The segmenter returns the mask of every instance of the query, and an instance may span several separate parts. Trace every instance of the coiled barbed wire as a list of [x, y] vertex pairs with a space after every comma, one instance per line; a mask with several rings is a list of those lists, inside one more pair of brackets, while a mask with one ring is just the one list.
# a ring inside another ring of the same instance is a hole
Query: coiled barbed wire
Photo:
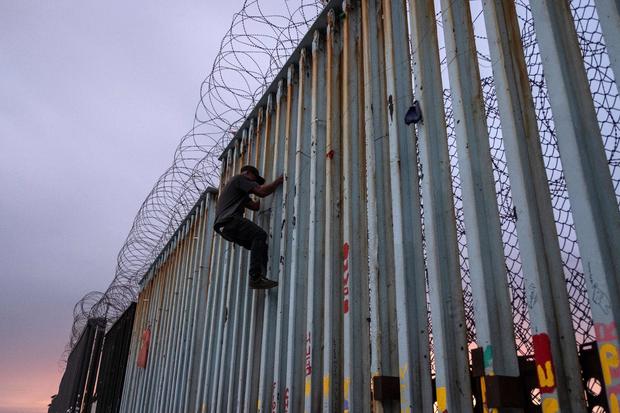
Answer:
[[[261, 97], [265, 89], [282, 67], [321, 10], [325, 2], [306, 0], [286, 1], [277, 12], [270, 9], [260, 0], [244, 1], [242, 9], [234, 15], [231, 25], [222, 41], [211, 71], [201, 86], [201, 98], [197, 106], [193, 126], [183, 137], [175, 152], [172, 164], [158, 180], [140, 208], [125, 243], [119, 253], [115, 276], [106, 292], [89, 292], [75, 305], [73, 327], [65, 356], [74, 347], [88, 318], [101, 317], [113, 321], [136, 299], [139, 281], [207, 186], [217, 186], [220, 167], [219, 157], [242, 122]], [[569, 199], [560, 159], [552, 116], [528, 0], [516, 0], [522, 37], [548, 177], [570, 300], [571, 309], [578, 345], [592, 339], [592, 324]], [[611, 69], [593, 0], [571, 0], [571, 6], [603, 138], [615, 190], [620, 204], [620, 109], [617, 86]], [[531, 353], [531, 335], [524, 292], [523, 279], [509, 179], [505, 158], [493, 81], [490, 76], [482, 80], [493, 165], [511, 295], [517, 348], [520, 354]], [[458, 239], [470, 343], [475, 341], [475, 329], [458, 167], [449, 93], [446, 89], [446, 112], [453, 177]], [[489, 56], [478, 51], [479, 62], [489, 62]]]
[[309, 0], [291, 0], [270, 5], [260, 0], [245, 0], [240, 11], [233, 15], [231, 25], [222, 40], [210, 73], [203, 82], [192, 128], [184, 135], [175, 151], [172, 164], [159, 178], [138, 211], [125, 242], [118, 255], [115, 275], [106, 292], [88, 292], [74, 307], [71, 334], [63, 356], [63, 363], [80, 336], [89, 318], [102, 317], [112, 321], [119, 317], [137, 296], [139, 281], [200, 196], [208, 186], [217, 186], [220, 166], [218, 159], [234, 133], [293, 51], [323, 8], [325, 2]]

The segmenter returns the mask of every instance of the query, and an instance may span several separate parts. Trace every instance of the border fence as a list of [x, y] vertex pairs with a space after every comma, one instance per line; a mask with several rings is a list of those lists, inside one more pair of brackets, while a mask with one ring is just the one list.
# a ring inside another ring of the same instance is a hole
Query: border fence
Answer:
[[284, 173], [284, 186], [261, 202], [261, 210], [248, 215], [269, 233], [269, 278], [279, 280], [279, 287], [263, 292], [248, 289], [249, 253], [213, 234], [217, 189], [206, 190], [144, 276], [137, 304], [120, 408], [124, 412], [350, 411], [529, 412], [620, 412], [620, 359], [616, 321], [620, 316], [620, 155], [620, 107], [614, 73], [619, 73], [620, 8], [614, 0], [578, 1], [483, 1], [475, 17], [469, 0], [348, 0], [330, 1], [222, 154], [220, 188], [246, 164], [256, 165], [268, 181]]

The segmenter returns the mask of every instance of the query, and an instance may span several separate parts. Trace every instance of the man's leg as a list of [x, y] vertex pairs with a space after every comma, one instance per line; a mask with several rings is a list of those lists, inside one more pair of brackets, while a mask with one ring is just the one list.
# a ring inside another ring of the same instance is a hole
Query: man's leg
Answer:
[[260, 228], [257, 228], [261, 231], [257, 231], [252, 241], [251, 250], [251, 255], [249, 273], [251, 278], [258, 278], [266, 276], [266, 272], [268, 257], [267, 235], [265, 231]]
[[250, 266], [249, 272], [250, 278], [250, 284], [252, 288], [270, 288], [276, 286], [277, 282], [266, 280], [266, 268], [268, 260], [268, 256], [267, 233], [259, 226], [247, 219], [243, 218], [234, 218], [231, 222], [224, 225], [223, 232], [226, 237], [231, 239], [236, 243], [251, 251]]

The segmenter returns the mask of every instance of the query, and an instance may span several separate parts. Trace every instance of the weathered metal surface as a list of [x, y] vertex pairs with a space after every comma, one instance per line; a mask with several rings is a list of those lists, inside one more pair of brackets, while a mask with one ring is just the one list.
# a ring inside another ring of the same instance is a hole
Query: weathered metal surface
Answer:
[[[542, 412], [584, 411], [583, 389], [558, 240], [515, 10], [510, 3], [486, 0], [484, 12], [502, 131], [511, 184], [532, 329], [534, 354], [517, 362], [511, 300], [502, 238], [481, 86], [469, 1], [441, 1], [450, 92], [459, 149], [457, 175], [452, 177], [446, 120], [434, 1], [332, 0], [223, 152], [221, 187], [246, 164], [255, 164], [269, 182], [283, 174], [286, 182], [273, 194], [261, 200], [261, 210], [245, 214], [269, 233], [268, 277], [279, 281], [279, 287], [264, 292], [248, 289], [249, 252], [213, 234], [216, 192], [206, 193], [144, 277], [137, 307], [121, 408], [121, 412], [260, 412], [473, 411], [531, 411], [533, 392], [539, 392]], [[571, 27], [572, 17], [563, 2], [532, 1], [564, 165], [571, 165], [566, 173], [593, 310], [602, 375], [611, 412], [618, 408], [616, 384], [620, 367], [615, 326], [618, 315], [618, 209], [585, 77], [580, 72], [579, 49]], [[464, 222], [467, 236], [465, 256], [470, 266], [476, 332], [467, 329], [456, 228]], [[146, 370], [135, 366], [144, 330], [153, 334]], [[456, 221], [452, 179], [461, 181], [464, 221]], [[405, 115], [417, 99], [422, 118], [415, 126], [405, 123]], [[601, 0], [598, 9], [613, 21], [615, 10]], [[606, 25], [607, 43], [616, 39], [615, 28]], [[472, 372], [470, 357], [474, 347], [477, 364]]]
[[[542, 394], [542, 404], [558, 402], [561, 410], [577, 412], [585, 410], [575, 338], [573, 333], [558, 241], [555, 226], [551, 201], [536, 124], [536, 118], [526, 70], [526, 66], [514, 4], [490, 1], [484, 1], [485, 20], [496, 85], [504, 139], [514, 201], [518, 216], [517, 229], [519, 236], [519, 245], [527, 284], [528, 306], [534, 336], [547, 339], [550, 345], [551, 356], [555, 363], [553, 371], [557, 384], [554, 390]], [[541, 348], [535, 348], [534, 352], [546, 352]]]
[[[611, 179], [597, 118], [568, 3], [532, 0], [531, 4], [540, 49], [547, 81], [562, 163], [565, 167], [565, 173], [586, 280], [600, 356], [604, 367], [606, 391], [612, 411], [620, 409], [620, 384], [619, 341], [616, 327], [620, 320], [620, 256], [618, 252], [620, 243], [620, 213]], [[619, 40], [611, 38], [607, 43]]]

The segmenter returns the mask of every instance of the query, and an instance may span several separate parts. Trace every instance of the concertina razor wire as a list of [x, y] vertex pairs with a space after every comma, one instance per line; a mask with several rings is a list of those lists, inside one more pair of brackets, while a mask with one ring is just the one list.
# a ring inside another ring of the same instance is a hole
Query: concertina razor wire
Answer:
[[[115, 276], [105, 292], [88, 292], [74, 307], [71, 334], [62, 359], [63, 363], [78, 340], [88, 319], [102, 317], [111, 322], [117, 319], [138, 296], [139, 282], [206, 188], [219, 185], [220, 155], [323, 8], [325, 1], [299, 0], [273, 3], [265, 0], [245, 0], [240, 11], [233, 15], [231, 26], [224, 36], [210, 73], [202, 83], [192, 128], [184, 135], [175, 151], [172, 164], [159, 178], [139, 209], [125, 242], [118, 255]], [[565, 180], [559, 154], [556, 135], [528, 0], [516, 0], [530, 84], [536, 109], [539, 131], [561, 249], [573, 323], [578, 345], [593, 340], [591, 315]], [[570, 0], [571, 8], [597, 113], [617, 199], [620, 204], [620, 101], [593, 0]], [[520, 355], [532, 353], [531, 333], [516, 232], [516, 215], [512, 200], [495, 93], [492, 77], [483, 77], [482, 81], [505, 256], [510, 288], [517, 349]], [[468, 342], [475, 342], [475, 328], [456, 147], [449, 92], [446, 88], [445, 101], [462, 280], [468, 329]], [[490, 59], [483, 51], [479, 56], [481, 66]], [[436, 21], [441, 24], [439, 12]], [[483, 35], [478, 40], [486, 41]]]

